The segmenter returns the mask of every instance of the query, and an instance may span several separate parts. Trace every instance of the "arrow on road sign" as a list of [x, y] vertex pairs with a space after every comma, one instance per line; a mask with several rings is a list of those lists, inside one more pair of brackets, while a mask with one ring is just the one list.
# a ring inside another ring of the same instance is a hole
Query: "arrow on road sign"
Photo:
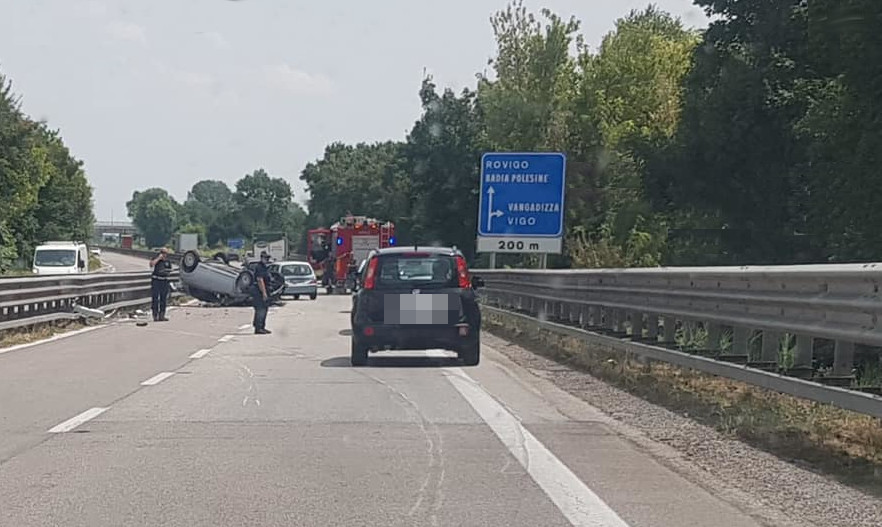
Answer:
[[493, 211], [493, 197], [495, 193], [495, 189], [491, 186], [487, 188], [488, 200], [488, 206], [487, 229], [488, 231], [492, 230], [492, 221], [494, 217], [500, 217], [504, 215], [503, 211], [499, 210]]

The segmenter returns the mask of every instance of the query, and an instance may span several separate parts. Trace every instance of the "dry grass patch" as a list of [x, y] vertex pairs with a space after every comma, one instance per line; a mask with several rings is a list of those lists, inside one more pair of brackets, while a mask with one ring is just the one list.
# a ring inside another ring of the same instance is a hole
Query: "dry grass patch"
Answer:
[[785, 459], [795, 461], [876, 493], [882, 493], [882, 485], [877, 475], [882, 473], [882, 420], [853, 412], [771, 391], [751, 385], [663, 363], [645, 360], [602, 345], [591, 345], [579, 338], [560, 334], [541, 328], [537, 323], [516, 317], [485, 311], [484, 329], [525, 347], [538, 354], [592, 375], [639, 397], [689, 417]]

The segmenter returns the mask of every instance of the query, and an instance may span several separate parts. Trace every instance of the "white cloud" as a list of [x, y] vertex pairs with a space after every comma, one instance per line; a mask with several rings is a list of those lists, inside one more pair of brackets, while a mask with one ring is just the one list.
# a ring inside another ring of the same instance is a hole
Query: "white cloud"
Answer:
[[215, 85], [215, 81], [214, 77], [208, 74], [204, 73], [188, 71], [179, 71], [174, 73], [175, 80], [190, 88], [197, 89], [210, 89]]
[[273, 66], [268, 66], [264, 68], [264, 76], [265, 80], [270, 87], [281, 90], [300, 95], [325, 95], [334, 91], [334, 82], [329, 78], [320, 74], [312, 74], [295, 68], [287, 64], [280, 64]]
[[107, 6], [103, 3], [96, 0], [87, 0], [89, 1], [79, 2], [73, 5], [78, 14], [81, 14], [93, 18], [100, 18], [106, 15], [108, 11]]
[[113, 21], [106, 28], [109, 35], [117, 40], [128, 41], [146, 45], [147, 43], [146, 31], [142, 26], [132, 23], [117, 21]]
[[201, 33], [204, 38], [217, 49], [222, 50], [227, 50], [231, 48], [230, 44], [224, 36], [218, 32], [210, 31]]

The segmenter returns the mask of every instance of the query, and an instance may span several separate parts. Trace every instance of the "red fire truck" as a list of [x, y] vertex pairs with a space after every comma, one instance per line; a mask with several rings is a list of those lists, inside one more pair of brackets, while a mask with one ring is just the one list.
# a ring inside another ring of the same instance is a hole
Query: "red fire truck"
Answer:
[[307, 257], [317, 276], [329, 293], [334, 291], [343, 294], [352, 287], [348, 282], [354, 271], [371, 250], [395, 245], [395, 228], [393, 223], [362, 216], [347, 215], [328, 228], [313, 229], [308, 231], [307, 244]]

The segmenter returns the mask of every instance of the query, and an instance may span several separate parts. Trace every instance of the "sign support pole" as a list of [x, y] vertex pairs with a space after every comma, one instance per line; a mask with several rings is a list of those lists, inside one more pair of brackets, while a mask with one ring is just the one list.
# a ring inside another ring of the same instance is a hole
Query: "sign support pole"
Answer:
[[496, 253], [490, 253], [489, 256], [489, 268], [492, 269], [496, 269]]
[[547, 253], [541, 253], [540, 256], [540, 269], [547, 269]]

